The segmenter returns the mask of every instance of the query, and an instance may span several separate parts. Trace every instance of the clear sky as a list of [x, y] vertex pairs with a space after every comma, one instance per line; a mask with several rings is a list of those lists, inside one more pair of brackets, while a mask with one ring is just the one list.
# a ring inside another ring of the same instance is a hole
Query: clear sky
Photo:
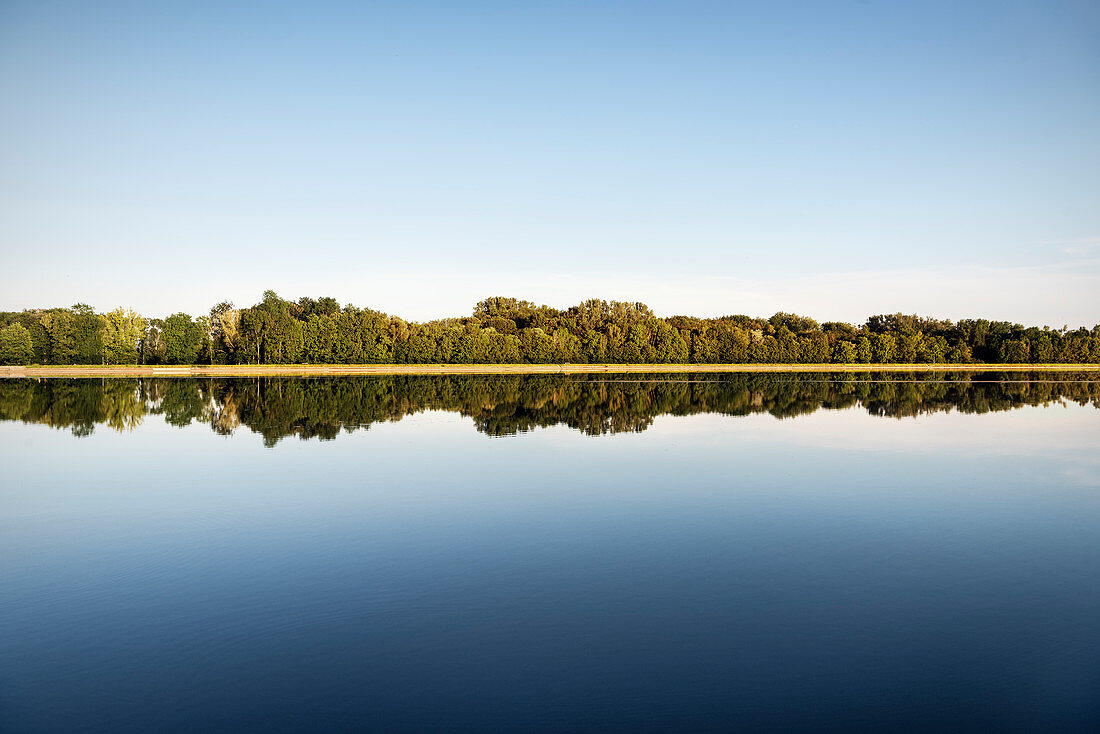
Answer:
[[415, 319], [465, 314], [485, 295], [515, 296], [563, 307], [591, 297], [648, 302], [659, 315], [798, 312], [823, 320], [862, 321], [868, 314], [901, 312], [1076, 326], [1100, 323], [1100, 3], [1055, 1], [593, 2], [63, 2], [0, 2], [0, 310], [88, 302], [101, 310], [126, 304], [154, 317], [180, 310], [201, 314], [220, 299], [250, 306], [270, 287], [286, 298], [327, 295]]

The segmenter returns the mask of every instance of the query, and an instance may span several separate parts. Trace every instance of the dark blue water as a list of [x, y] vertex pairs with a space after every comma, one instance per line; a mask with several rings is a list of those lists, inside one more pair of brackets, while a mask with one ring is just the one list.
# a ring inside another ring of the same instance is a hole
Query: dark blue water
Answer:
[[[645, 425], [595, 436], [562, 420], [540, 420], [538, 430], [485, 432], [486, 414], [433, 409], [429, 400], [349, 433], [345, 420], [330, 441], [315, 440], [316, 427], [271, 398], [262, 403], [263, 427], [242, 411], [226, 418], [226, 398], [201, 392], [186, 422], [143, 393], [138, 420], [90, 420], [91, 432], [57, 416], [74, 406], [51, 401], [35, 412], [7, 395], [8, 420], [0, 423], [0, 729], [5, 732], [424, 731], [1097, 731], [1100, 727], [1100, 412], [1093, 401], [1054, 400], [972, 412], [946, 406], [896, 419], [864, 404], [824, 405], [783, 420], [766, 411], [732, 415], [701, 409], [677, 416], [633, 406]], [[492, 419], [544, 409], [553, 400], [482, 405]], [[105, 393], [78, 389], [88, 415], [104, 409]], [[255, 433], [278, 425], [288, 439], [271, 441]], [[36, 391], [25, 405], [48, 400]]]

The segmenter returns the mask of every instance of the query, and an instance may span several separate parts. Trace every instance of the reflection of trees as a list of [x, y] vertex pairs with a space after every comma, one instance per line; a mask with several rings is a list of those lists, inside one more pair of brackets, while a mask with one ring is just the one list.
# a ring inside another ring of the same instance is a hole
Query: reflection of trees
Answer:
[[0, 382], [0, 419], [46, 424], [51, 426], [69, 428], [75, 436], [91, 435], [98, 424], [105, 424], [118, 431], [132, 430], [140, 425], [149, 409], [137, 379], [41, 380], [25, 379]]
[[104, 419], [95, 421], [105, 423], [111, 428], [119, 431], [132, 430], [141, 424], [146, 412], [145, 401], [139, 390], [135, 380], [104, 380], [100, 400], [101, 412]]
[[473, 418], [478, 431], [494, 436], [505, 436], [553, 425], [565, 425], [590, 435], [646, 431], [656, 416], [710, 413], [738, 416], [764, 412], [782, 419], [824, 410], [861, 406], [874, 416], [902, 418], [943, 411], [980, 413], [1065, 400], [1100, 406], [1100, 380], [1088, 375], [1029, 373], [978, 373], [938, 374], [925, 381], [912, 375], [862, 374], [831, 379], [816, 375], [740, 373], [718, 377], [685, 375], [624, 377], [535, 375], [461, 376], [319, 377], [315, 378], [12, 380], [0, 381], [0, 418], [67, 428], [77, 436], [89, 435], [99, 423], [117, 430], [132, 430], [149, 414], [160, 414], [168, 424], [181, 427], [200, 421], [221, 434], [230, 434], [242, 425], [262, 435], [267, 446], [291, 435], [328, 441], [340, 434], [427, 410], [448, 410]]

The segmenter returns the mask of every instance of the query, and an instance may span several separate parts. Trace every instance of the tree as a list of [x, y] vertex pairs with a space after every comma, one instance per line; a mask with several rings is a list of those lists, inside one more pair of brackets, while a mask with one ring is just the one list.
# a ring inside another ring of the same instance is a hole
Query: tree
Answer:
[[173, 315], [164, 320], [163, 332], [164, 348], [164, 361], [173, 364], [194, 364], [199, 356], [202, 343], [202, 332], [199, 324], [195, 323], [188, 314], [180, 312]]
[[799, 338], [799, 362], [810, 364], [821, 364], [830, 362], [831, 356], [828, 338], [823, 331], [811, 331]]
[[514, 318], [518, 316], [525, 316], [536, 309], [534, 303], [513, 298], [499, 297], [490, 297], [480, 302], [474, 307], [473, 316], [478, 317], [490, 318], [498, 316], [505, 318]]
[[909, 331], [902, 333], [896, 337], [897, 349], [897, 362], [905, 364], [916, 363], [922, 337], [921, 331]]
[[894, 363], [897, 359], [897, 342], [893, 334], [879, 333], [873, 337], [873, 343], [874, 361], [877, 363]]
[[74, 313], [66, 309], [57, 309], [47, 312], [42, 319], [42, 323], [49, 337], [48, 360], [51, 364], [76, 364], [80, 358], [81, 352], [78, 346], [78, 337], [74, 321]]
[[580, 339], [567, 330], [559, 328], [552, 334], [552, 360], [557, 363], [584, 363], [584, 351]]
[[164, 320], [152, 318], [147, 321], [146, 329], [139, 350], [140, 354], [139, 358], [142, 363], [154, 364], [163, 362], [165, 357], [164, 328]]
[[923, 339], [920, 344], [918, 352], [918, 359], [922, 362], [935, 364], [945, 362], [948, 349], [947, 340], [942, 336], [937, 335]]
[[107, 321], [101, 316], [96, 314], [90, 305], [82, 303], [76, 303], [72, 309], [73, 315], [71, 323], [75, 354], [75, 360], [82, 364], [99, 364], [103, 359], [103, 333]]
[[240, 311], [234, 307], [232, 302], [224, 301], [210, 308], [210, 336], [214, 360], [219, 363], [234, 363], [239, 339], [240, 321]]
[[878, 362], [967, 363], [975, 361], [1100, 362], [1100, 327], [1052, 330], [1002, 321], [974, 320], [950, 321], [897, 313], [870, 317], [862, 328], [841, 322], [818, 323], [814, 319], [780, 311], [766, 320], [737, 314], [705, 319], [687, 316], [658, 317], [644, 303], [592, 300], [561, 310], [513, 298], [488, 298], [475, 305], [473, 315], [419, 324], [326, 297], [285, 300], [269, 289], [258, 304], [240, 310], [227, 301], [211, 307], [208, 318], [174, 314], [166, 320], [144, 319], [133, 311], [119, 308], [101, 316], [83, 302], [72, 307], [0, 313], [0, 329], [18, 322], [30, 334], [34, 362], [59, 364], [92, 363], [297, 363], [472, 363], [776, 363]]
[[521, 352], [528, 363], [551, 363], [553, 359], [553, 340], [541, 329], [524, 329], [519, 336]]
[[864, 336], [860, 336], [856, 343], [856, 360], [860, 363], [869, 363], [873, 361], [873, 350], [871, 340]]
[[744, 363], [750, 361], [749, 355], [750, 345], [754, 344], [763, 339], [763, 334], [758, 330], [750, 331], [727, 322], [720, 321], [716, 328], [715, 338], [718, 343], [719, 363]]
[[662, 320], [656, 320], [654, 327], [654, 362], [664, 364], [680, 364], [689, 362], [689, 349], [679, 330], [675, 329]]
[[32, 363], [34, 357], [34, 350], [30, 332], [20, 323], [16, 322], [0, 329], [0, 363], [9, 365], [16, 364], [24, 365]]
[[214, 352], [212, 320], [209, 316], [205, 315], [196, 316], [194, 320], [200, 334], [200, 344], [199, 355], [196, 360], [213, 366], [215, 357]]
[[817, 322], [811, 318], [783, 312], [778, 312], [768, 319], [769, 324], [777, 330], [784, 326], [789, 329], [792, 333], [797, 334], [816, 331], [820, 328]]
[[858, 362], [857, 350], [855, 345], [848, 341], [839, 341], [833, 349], [833, 361], [840, 364], [850, 364]]
[[1050, 334], [1044, 330], [1036, 339], [1031, 341], [1031, 361], [1034, 363], [1048, 363], [1052, 361], [1054, 354], [1054, 350]]
[[1020, 339], [1018, 340], [1007, 340], [1002, 343], [1000, 349], [1000, 361], [1007, 363], [1024, 363], [1030, 361], [1030, 353], [1029, 344], [1026, 339]]
[[947, 362], [954, 364], [966, 364], [973, 361], [972, 353], [970, 347], [964, 342], [960, 340], [954, 343], [950, 348], [946, 356]]
[[585, 360], [588, 363], [606, 363], [608, 360], [608, 339], [607, 335], [591, 329], [586, 332], [584, 338], [583, 345]]
[[127, 310], [119, 307], [104, 315], [103, 349], [104, 361], [108, 364], [135, 364], [138, 360], [140, 344], [146, 329], [146, 320], [131, 309]]
[[720, 344], [706, 331], [693, 332], [691, 344], [691, 361], [695, 363], [715, 363], [719, 361], [720, 357]]

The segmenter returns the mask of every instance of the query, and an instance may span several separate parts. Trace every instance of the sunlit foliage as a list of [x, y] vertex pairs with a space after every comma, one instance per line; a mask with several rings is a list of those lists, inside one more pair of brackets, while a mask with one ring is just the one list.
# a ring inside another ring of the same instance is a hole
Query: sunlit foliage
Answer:
[[1075, 330], [1028, 327], [1008, 322], [968, 319], [957, 322], [900, 314], [871, 316], [862, 326], [838, 322], [819, 323], [812, 318], [781, 312], [766, 319], [735, 315], [707, 319], [685, 316], [659, 318], [644, 304], [592, 299], [562, 310], [514, 298], [494, 297], [478, 302], [470, 316], [415, 323], [367, 308], [339, 304], [334, 298], [285, 300], [269, 289], [258, 304], [243, 309], [223, 301], [198, 318], [179, 312], [164, 319], [148, 318], [121, 308], [99, 315], [88, 305], [0, 314], [0, 360], [7, 364], [514, 364], [616, 363], [629, 364], [783, 363], [787, 364], [1100, 363], [1100, 326]]

